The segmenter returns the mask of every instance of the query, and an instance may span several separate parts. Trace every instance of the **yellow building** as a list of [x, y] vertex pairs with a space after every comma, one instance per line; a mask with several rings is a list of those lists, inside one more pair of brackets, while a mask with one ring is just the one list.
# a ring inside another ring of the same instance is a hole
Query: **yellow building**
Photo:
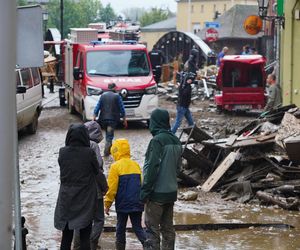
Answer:
[[196, 33], [205, 27], [205, 22], [210, 22], [214, 20], [216, 16], [216, 13], [222, 14], [228, 10], [236, 4], [251, 5], [258, 5], [257, 0], [215, 0], [217, 1], [209, 0], [177, 0], [177, 21], [176, 26], [178, 31], [192, 32]]
[[289, 0], [284, 2], [285, 23], [285, 27], [282, 31], [281, 50], [281, 63], [280, 67], [282, 88], [283, 88], [283, 101], [284, 105], [291, 104], [296, 104], [299, 108], [300, 106], [300, 54], [300, 0]]
[[155, 23], [141, 28], [141, 36], [140, 41], [146, 44], [148, 49], [148, 50], [152, 50], [153, 46], [161, 37], [167, 33], [172, 31], [176, 31], [176, 17], [172, 17], [172, 18]]

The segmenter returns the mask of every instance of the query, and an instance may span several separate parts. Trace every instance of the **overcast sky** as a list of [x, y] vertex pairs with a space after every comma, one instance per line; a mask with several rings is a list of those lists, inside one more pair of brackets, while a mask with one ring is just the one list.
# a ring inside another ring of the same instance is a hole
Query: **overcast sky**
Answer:
[[117, 14], [121, 13], [122, 10], [132, 8], [137, 8], [135, 7], [141, 8], [145, 8], [147, 9], [153, 7], [163, 8], [167, 8], [168, 7], [172, 12], [176, 12], [176, 6], [177, 8], [176, 1], [174, 0], [101, 0], [101, 1], [103, 5], [107, 5], [109, 2]]

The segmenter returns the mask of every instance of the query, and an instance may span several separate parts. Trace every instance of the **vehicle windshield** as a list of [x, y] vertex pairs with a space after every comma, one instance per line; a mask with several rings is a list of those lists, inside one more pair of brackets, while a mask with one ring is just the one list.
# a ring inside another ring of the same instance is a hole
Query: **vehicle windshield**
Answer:
[[243, 63], [230, 63], [224, 65], [222, 73], [223, 81], [223, 86], [226, 87], [250, 87], [254, 88], [259, 87], [263, 87], [264, 85], [262, 68], [260, 64], [252, 64], [254, 65]]
[[87, 73], [90, 75], [115, 76], [147, 76], [150, 74], [150, 70], [147, 58], [145, 51], [137, 50], [120, 50], [116, 51], [91, 51], [87, 53]]

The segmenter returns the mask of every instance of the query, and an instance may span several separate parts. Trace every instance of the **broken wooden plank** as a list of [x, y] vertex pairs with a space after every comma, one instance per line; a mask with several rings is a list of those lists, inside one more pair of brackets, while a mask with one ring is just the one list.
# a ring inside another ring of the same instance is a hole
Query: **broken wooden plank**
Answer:
[[256, 194], [256, 196], [261, 200], [270, 203], [274, 205], [277, 205], [287, 210], [299, 210], [300, 203], [298, 199], [295, 198], [291, 201], [293, 202], [288, 202], [288, 200], [284, 198], [280, 197], [273, 196], [273, 195], [266, 192], [260, 191], [259, 190]]
[[266, 183], [257, 182], [255, 183], [251, 183], [252, 190], [253, 189], [257, 190], [261, 189], [265, 189], [274, 188], [285, 185], [289, 185], [300, 186], [300, 179], [296, 179], [294, 180], [290, 180], [278, 181], [274, 181]]
[[268, 135], [262, 136], [256, 139], [256, 141], [261, 142], [267, 141], [267, 140], [275, 138], [275, 137], [277, 133], [273, 133]]
[[[173, 228], [177, 231], [182, 231], [209, 230], [225, 230], [244, 229], [248, 228], [265, 227], [269, 227], [283, 229], [292, 229], [295, 227], [293, 226], [288, 224], [276, 223], [209, 223], [205, 224], [175, 224]], [[116, 231], [116, 227], [112, 226], [104, 226], [104, 232], [114, 232]], [[126, 228], [127, 233], [128, 232], [133, 232], [133, 228]]]
[[237, 157], [239, 154], [239, 152], [231, 152], [221, 163], [216, 169], [209, 177], [206, 181], [201, 188], [203, 191], [208, 192], [211, 190], [218, 181], [224, 174], [232, 165], [235, 161]]
[[272, 144], [275, 142], [275, 139], [273, 138], [260, 142], [255, 139], [259, 138], [257, 137], [253, 138], [246, 138], [242, 140], [238, 139], [236, 140], [234, 144], [230, 146], [226, 145], [227, 139], [226, 142], [214, 143], [214, 141], [212, 140], [203, 141], [202, 143], [203, 145], [212, 146], [219, 147], [217, 148], [231, 149], [245, 147], [257, 146], [261, 146], [265, 145]]
[[230, 146], [233, 145], [238, 137], [237, 135], [230, 135], [230, 136], [225, 144], [226, 146]]
[[189, 137], [193, 139], [194, 139], [195, 142], [199, 142], [199, 143], [203, 141], [204, 140], [212, 139], [212, 137], [207, 133], [203, 130], [199, 128], [195, 125], [194, 126], [188, 127], [183, 129], [183, 132], [191, 136]]
[[180, 181], [186, 186], [192, 187], [197, 186], [201, 184], [200, 181], [193, 178], [186, 174], [182, 171], [179, 173], [178, 174], [178, 178], [182, 180]]
[[182, 154], [182, 157], [186, 159], [188, 162], [190, 168], [198, 168], [207, 173], [211, 173], [210, 172], [213, 167], [213, 163], [202, 154], [201, 152], [197, 153], [195, 151], [188, 149], [190, 148], [185, 148]]

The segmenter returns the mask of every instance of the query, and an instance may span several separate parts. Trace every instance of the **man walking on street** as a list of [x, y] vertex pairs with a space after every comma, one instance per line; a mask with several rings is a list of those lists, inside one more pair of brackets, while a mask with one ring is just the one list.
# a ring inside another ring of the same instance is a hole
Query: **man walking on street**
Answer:
[[[181, 144], [178, 138], [170, 131], [169, 114], [167, 110], [161, 109], [155, 109], [151, 115], [149, 129], [153, 137], [148, 146], [143, 171], [144, 178], [141, 193], [141, 199], [145, 204], [145, 219], [147, 239], [144, 248], [145, 250], [151, 249], [155, 250], [159, 249], [168, 250], [173, 250], [175, 247], [175, 230], [173, 224], [173, 209], [174, 203], [177, 199], [177, 191], [178, 187], [177, 182], [177, 175], [180, 169], [181, 163]], [[160, 249], [160, 232], [162, 235], [162, 246]]]
[[123, 102], [121, 96], [115, 92], [117, 87], [115, 83], [109, 83], [108, 86], [108, 91], [102, 94], [94, 110], [94, 115], [93, 120], [96, 120], [99, 112], [100, 114], [97, 121], [106, 132], [106, 139], [104, 151], [104, 156], [108, 156], [110, 154], [110, 150], [114, 136], [114, 131], [117, 125], [120, 121], [121, 116], [123, 119], [124, 127], [127, 128], [127, 121], [125, 115], [125, 110]]
[[282, 101], [281, 90], [279, 84], [276, 83], [276, 76], [273, 74], [269, 74], [267, 78], [267, 84], [269, 87], [269, 91], [268, 100], [266, 105], [264, 109], [264, 111], [271, 111], [271, 110], [279, 107], [282, 105]]
[[180, 80], [179, 90], [177, 106], [177, 111], [175, 123], [173, 126], [171, 130], [174, 135], [181, 124], [183, 117], [187, 118], [188, 124], [190, 126], [194, 125], [194, 121], [190, 111], [189, 108], [191, 101], [191, 91], [192, 93], [191, 84], [194, 80], [194, 76], [192, 73], [184, 72], [186, 73], [181, 73]]

